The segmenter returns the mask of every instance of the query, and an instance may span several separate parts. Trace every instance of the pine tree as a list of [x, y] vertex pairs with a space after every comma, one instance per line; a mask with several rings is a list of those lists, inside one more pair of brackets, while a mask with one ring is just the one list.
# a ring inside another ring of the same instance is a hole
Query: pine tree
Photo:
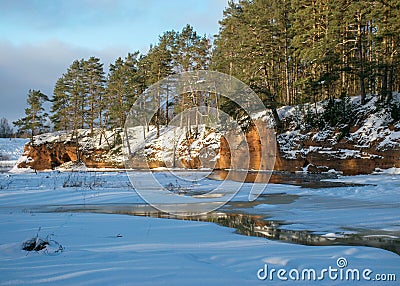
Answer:
[[79, 128], [90, 128], [92, 134], [94, 128], [100, 125], [101, 119], [103, 112], [103, 103], [105, 76], [104, 75], [103, 65], [98, 58], [92, 57], [87, 60], [76, 60], [68, 67], [67, 72], [58, 79], [54, 88], [51, 110], [52, 113], [51, 120], [54, 125], [55, 130], [72, 130], [75, 134]]
[[[174, 70], [180, 72], [184, 72], [200, 70], [208, 68], [210, 57], [210, 45], [208, 39], [204, 36], [199, 36], [190, 25], [186, 25], [181, 32], [175, 34], [174, 43], [172, 47], [173, 65]], [[174, 108], [177, 113], [181, 112], [192, 107], [200, 105], [200, 96], [198, 92], [192, 92], [193, 88], [190, 84], [187, 88], [187, 92], [185, 92], [174, 99]], [[183, 125], [183, 117], [181, 117], [181, 128]], [[186, 122], [188, 127], [191, 122]]]
[[[361, 95], [361, 102], [365, 103], [367, 94], [379, 94], [390, 105], [393, 91], [400, 90], [399, 68], [400, 64], [400, 20], [400, 4], [393, 0], [372, 1], [326, 0], [242, 0], [229, 3], [220, 22], [220, 29], [210, 53], [210, 40], [200, 35], [188, 24], [180, 31], [168, 31], [161, 35], [158, 42], [151, 46], [147, 54], [132, 53], [123, 58], [119, 58], [111, 65], [105, 83], [103, 67], [98, 58], [92, 57], [87, 60], [74, 61], [67, 71], [55, 84], [51, 119], [56, 130], [71, 129], [76, 133], [77, 128], [113, 128], [123, 126], [128, 112], [139, 94], [143, 93], [149, 86], [174, 73], [210, 68], [234, 76], [249, 85], [272, 112], [278, 127], [281, 123], [277, 111], [279, 105], [299, 104], [356, 95]], [[159, 130], [160, 124], [168, 123], [172, 105], [176, 113], [200, 105], [214, 105], [235, 117], [242, 117], [243, 110], [236, 104], [215, 94], [209, 94], [193, 91], [193, 86], [187, 84], [187, 91], [172, 98], [168, 85], [161, 87], [153, 99], [158, 105], [158, 110], [151, 121], [142, 123], [148, 127], [154, 123]], [[160, 100], [166, 96], [166, 104]], [[141, 102], [144, 109], [147, 102]]]
[[[231, 2], [228, 9], [225, 12], [225, 17], [220, 23], [221, 25], [220, 32], [215, 43], [215, 48], [213, 52], [212, 67], [217, 70], [234, 76], [246, 83], [255, 91], [263, 102], [272, 110], [277, 125], [280, 126], [280, 119], [276, 111], [280, 99], [288, 97], [287, 91], [291, 87], [283, 88], [285, 84], [289, 84], [289, 75], [281, 72], [284, 71], [289, 72], [289, 60], [285, 59], [284, 54], [288, 52], [289, 44], [287, 16], [285, 16], [287, 5], [274, 15], [274, 1], [264, 1], [258, 0], [253, 2], [246, 1], [242, 1], [238, 4]], [[231, 103], [226, 99], [222, 106], [225, 112], [240, 116], [241, 110], [236, 108], [230, 109], [236, 105]], [[284, 41], [280, 41], [278, 35], [284, 34]]]
[[[398, 68], [400, 60], [399, 52], [400, 4], [393, 0], [378, 1], [322, 0], [285, 0], [281, 1], [263, 0], [244, 0], [237, 2], [230, 2], [220, 23], [220, 30], [215, 40], [211, 64], [211, 68], [237, 77], [252, 87], [267, 105], [274, 105], [313, 102], [328, 98], [339, 98], [343, 96], [361, 95], [362, 104], [366, 102], [366, 94], [380, 92], [387, 101], [391, 98], [392, 91], [398, 89], [400, 84]], [[236, 105], [228, 104], [229, 108]]]
[[122, 58], [118, 58], [114, 64], [110, 64], [109, 74], [108, 74], [104, 100], [103, 100], [105, 108], [105, 121], [108, 126], [114, 128], [124, 126], [127, 114], [135, 101], [138, 94], [143, 90], [139, 79], [138, 68], [138, 59], [139, 53], [137, 52], [129, 55], [123, 60]]
[[373, 7], [372, 1], [353, 1], [349, 9], [350, 13], [349, 17], [353, 17], [354, 21], [350, 23], [351, 35], [354, 40], [356, 53], [354, 55], [352, 69], [355, 73], [358, 79], [359, 83], [359, 93], [361, 96], [361, 101], [364, 105], [366, 101], [366, 84], [365, 79], [369, 77], [369, 75], [367, 67], [366, 48], [368, 29], [368, 24], [372, 22], [371, 15], [371, 10]]
[[172, 51], [174, 59], [174, 67], [178, 72], [182, 72], [196, 70], [205, 69], [208, 67], [209, 59], [209, 53], [210, 45], [207, 38], [205, 36], [201, 37], [194, 30], [192, 26], [186, 25], [181, 32], [175, 34], [175, 43]]
[[69, 112], [69, 116], [71, 116], [72, 124], [73, 136], [76, 136], [78, 129], [82, 129], [86, 126], [84, 125], [85, 119], [84, 120], [85, 112], [85, 108], [87, 100], [85, 89], [83, 73], [83, 68], [84, 60], [82, 59], [80, 60], [75, 60], [70, 66], [67, 70], [67, 72], [65, 75], [65, 86], [67, 87], [66, 92], [70, 105]]
[[399, 34], [400, 28], [400, 3], [395, 0], [388, 0], [384, 1], [379, 1], [377, 4], [376, 9], [372, 10], [377, 28], [376, 41], [377, 51], [376, 60], [378, 63], [378, 70], [377, 74], [381, 76], [381, 88], [380, 93], [387, 103], [391, 102], [393, 90], [400, 89], [399, 73], [400, 55], [400, 38]]
[[103, 64], [101, 63], [99, 58], [94, 57], [90, 57], [88, 60], [83, 62], [83, 84], [85, 88], [85, 95], [84, 95], [87, 99], [86, 107], [84, 112], [84, 116], [86, 125], [90, 128], [92, 135], [94, 127], [101, 125], [102, 115], [103, 109], [102, 102], [104, 93], [105, 75], [103, 68]]
[[[173, 44], [171, 36], [173, 34], [167, 32], [159, 38], [159, 43], [155, 46], [150, 46], [149, 52], [145, 56], [141, 57], [139, 66], [141, 67], [141, 79], [147, 89], [147, 87], [159, 81], [173, 73], [172, 60], [172, 50]], [[162, 116], [167, 124], [168, 120], [168, 103], [169, 99], [167, 98], [165, 106], [161, 106], [161, 96], [164, 92], [168, 95], [167, 86], [163, 87], [158, 85], [156, 97], [154, 100], [157, 104], [158, 108], [154, 118], [154, 122], [157, 129], [157, 137], [160, 133], [160, 124], [162, 124]], [[165, 113], [161, 111], [165, 108]]]
[[71, 111], [71, 104], [68, 91], [68, 87], [66, 81], [66, 75], [62, 75], [57, 81], [54, 88], [52, 102], [50, 119], [53, 124], [55, 131], [62, 130], [68, 130], [72, 129], [73, 125], [72, 118], [70, 115]]
[[26, 117], [20, 119], [12, 123], [18, 127], [18, 132], [30, 131], [31, 142], [33, 142], [33, 138], [34, 136], [43, 132], [47, 130], [48, 126], [46, 126], [46, 120], [48, 115], [45, 111], [43, 104], [47, 101], [49, 101], [48, 96], [40, 92], [40, 90], [29, 90], [28, 94], [27, 103], [28, 107], [25, 109], [25, 113]]

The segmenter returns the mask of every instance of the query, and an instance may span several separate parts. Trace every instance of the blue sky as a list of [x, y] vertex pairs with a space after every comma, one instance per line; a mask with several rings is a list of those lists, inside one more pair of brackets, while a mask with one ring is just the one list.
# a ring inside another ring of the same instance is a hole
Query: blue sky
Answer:
[[180, 30], [187, 24], [191, 24], [199, 34], [211, 37], [217, 33], [219, 28], [218, 22], [222, 17], [223, 11], [229, 0], [42, 0], [0, 0], [0, 117], [5, 117], [12, 121], [24, 116], [26, 96], [29, 89], [39, 89], [51, 97], [54, 84], [74, 59], [87, 58], [91, 56], [96, 56], [100, 58], [106, 67], [118, 57], [124, 57], [129, 52], [138, 51], [145, 52], [151, 43], [156, 43], [159, 35], [166, 31], [173, 30]]

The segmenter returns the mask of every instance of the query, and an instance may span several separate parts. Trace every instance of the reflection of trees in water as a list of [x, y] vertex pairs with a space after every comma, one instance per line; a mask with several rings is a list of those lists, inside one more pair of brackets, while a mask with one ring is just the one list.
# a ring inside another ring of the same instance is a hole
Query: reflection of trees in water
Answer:
[[231, 227], [236, 229], [237, 233], [249, 236], [264, 237], [269, 239], [304, 245], [320, 246], [339, 245], [345, 245], [366, 246], [380, 248], [388, 250], [398, 254], [400, 254], [400, 239], [392, 236], [378, 235], [346, 234], [339, 234], [336, 236], [325, 236], [304, 230], [289, 230], [280, 228], [285, 224], [280, 222], [263, 220], [261, 216], [254, 216], [239, 214], [226, 214], [207, 220], [223, 226]]
[[169, 219], [210, 222], [215, 223], [219, 225], [236, 229], [236, 232], [243, 235], [259, 237], [291, 243], [314, 246], [347, 245], [375, 247], [390, 251], [400, 255], [400, 238], [383, 234], [370, 233], [346, 234], [340, 233], [333, 236], [326, 236], [305, 230], [292, 230], [284, 229], [285, 223], [280, 221], [265, 220], [263, 216], [230, 213], [214, 212], [202, 215], [191, 216], [187, 213], [181, 215], [183, 216], [172, 215], [159, 211], [148, 205], [76, 205], [57, 207], [48, 206], [40, 211], [53, 212], [83, 212], [98, 213], [121, 214]]

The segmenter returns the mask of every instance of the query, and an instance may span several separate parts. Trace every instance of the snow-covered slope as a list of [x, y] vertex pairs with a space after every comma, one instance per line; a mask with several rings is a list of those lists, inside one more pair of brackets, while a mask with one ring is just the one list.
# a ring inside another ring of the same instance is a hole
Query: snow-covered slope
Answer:
[[76, 144], [78, 140], [78, 149], [81, 159], [88, 167], [97, 168], [124, 168], [126, 156], [130, 156], [130, 163], [126, 167], [132, 168], [163, 167], [197, 168], [202, 167], [213, 168], [218, 157], [220, 135], [204, 125], [200, 125], [188, 132], [185, 128], [161, 126], [159, 136], [157, 136], [157, 129], [153, 126], [146, 128], [141, 126], [127, 129], [125, 133], [120, 129], [109, 131], [102, 131], [96, 128], [91, 135], [89, 130], [78, 130], [77, 140], [70, 132], [55, 132], [35, 136], [32, 143], [27, 145], [23, 154], [19, 159], [17, 164], [19, 168], [29, 170], [33, 169], [42, 170], [58, 168], [59, 169], [69, 169], [74, 165], [70, 163], [78, 159]]
[[127, 133], [129, 140], [129, 145], [124, 141], [125, 154], [132, 154], [133, 159], [131, 167], [144, 167], [148, 164], [151, 167], [173, 167], [196, 168], [204, 167], [211, 168], [213, 167], [218, 157], [220, 136], [215, 130], [209, 128], [204, 125], [200, 125], [192, 129], [190, 136], [186, 128], [169, 126], [160, 128], [160, 133], [157, 138], [157, 129], [153, 126], [147, 131], [142, 127], [137, 127], [128, 129]]
[[0, 160], [15, 160], [15, 161], [20, 157], [23, 152], [25, 144], [29, 141], [28, 139], [20, 138], [0, 138]]
[[[354, 97], [348, 98], [342, 116], [333, 126], [325, 123], [322, 119], [326, 114], [325, 110], [328, 105], [328, 101], [302, 105], [281, 107], [278, 111], [280, 117], [285, 126], [285, 130], [277, 135], [277, 140], [283, 169], [288, 165], [292, 166], [291, 171], [299, 171], [303, 170], [320, 172], [335, 169], [347, 174], [371, 173], [377, 168], [385, 169], [393, 167], [400, 167], [400, 122], [392, 117], [390, 108], [380, 103], [378, 96], [368, 96], [366, 105], [360, 105], [360, 97]], [[400, 106], [400, 94], [394, 94], [393, 103]], [[314, 122], [312, 128], [309, 123], [310, 120]], [[266, 115], [262, 120], [269, 120]], [[319, 128], [314, 127], [319, 125]]]
[[0, 171], [7, 171], [11, 169], [16, 163], [18, 159], [22, 154], [23, 153], [25, 144], [28, 142], [28, 139], [16, 138], [0, 138]]
[[[319, 129], [313, 129], [307, 128], [307, 121], [305, 117], [308, 112], [322, 115], [328, 102], [320, 102], [316, 104], [308, 104], [296, 106], [289, 106], [281, 107], [278, 111], [280, 118], [288, 124], [286, 132], [276, 135], [280, 150], [287, 159], [294, 159], [298, 156], [304, 156], [311, 152], [328, 153], [332, 156], [340, 159], [349, 158], [375, 158], [377, 155], [367, 153], [369, 148], [373, 148], [378, 151], [384, 151], [394, 149], [400, 149], [400, 122], [393, 119], [387, 107], [379, 107], [378, 96], [369, 96], [365, 105], [360, 104], [361, 97], [350, 97], [348, 104], [352, 106], [352, 113], [355, 119], [354, 122], [347, 122], [335, 127], [325, 126]], [[400, 103], [400, 94], [394, 94], [394, 102]], [[342, 147], [346, 144], [351, 145], [351, 150]], [[268, 120], [265, 116], [263, 120]], [[348, 128], [348, 132], [344, 131]]]

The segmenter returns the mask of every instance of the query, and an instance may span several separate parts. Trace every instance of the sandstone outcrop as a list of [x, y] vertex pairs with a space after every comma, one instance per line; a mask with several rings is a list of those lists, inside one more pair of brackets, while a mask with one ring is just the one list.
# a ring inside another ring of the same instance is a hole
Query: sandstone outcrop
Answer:
[[119, 135], [115, 132], [100, 133], [88, 136], [89, 130], [79, 130], [79, 142], [78, 147], [74, 141], [71, 134], [66, 132], [57, 132], [40, 135], [35, 137], [33, 142], [26, 143], [23, 154], [17, 163], [17, 168], [30, 168], [36, 170], [48, 170], [57, 168], [66, 163], [77, 161], [79, 152], [79, 160], [83, 162], [88, 168], [122, 168], [123, 166], [120, 155], [121, 151], [120, 143], [117, 139]]
[[[305, 141], [301, 147], [309, 151], [305, 154], [298, 153], [293, 157], [289, 158], [277, 145], [274, 170], [294, 172], [298, 171], [319, 172], [326, 172], [330, 170], [335, 170], [341, 172], [345, 175], [368, 174], [378, 168], [383, 169], [394, 167], [400, 168], [400, 148], [395, 148], [383, 150], [378, 150], [378, 144], [368, 148], [358, 148], [348, 142], [342, 142], [332, 147], [326, 147], [322, 142]], [[191, 155], [176, 158], [175, 167], [192, 169], [201, 168], [227, 169], [239, 165], [239, 169], [247, 164], [248, 169], [260, 170], [271, 169], [264, 167], [270, 163], [261, 160], [275, 160], [270, 156], [263, 156], [262, 151], [272, 155], [271, 146], [262, 146], [260, 136], [268, 136], [268, 132], [264, 130], [259, 131], [251, 127], [246, 134], [245, 142], [237, 141], [235, 150], [231, 150], [225, 137], [221, 136], [219, 154], [207, 155], [201, 154], [201, 149]], [[66, 163], [77, 160], [76, 146], [71, 142], [43, 142], [39, 144], [26, 144], [24, 154], [26, 158], [17, 164], [19, 168], [31, 168], [37, 170], [54, 169]], [[114, 154], [117, 160], [110, 159], [110, 152], [116, 152], [116, 148], [86, 148], [80, 154], [81, 160], [88, 168], [123, 168], [122, 153]], [[131, 168], [141, 168], [174, 167], [170, 164], [167, 164], [163, 161], [154, 158], [142, 156], [142, 160], [132, 160]], [[152, 150], [152, 155], [162, 150]], [[207, 144], [202, 148], [207, 149]], [[236, 156], [231, 156], [234, 151]], [[216, 161], [211, 159], [217, 157]]]
[[[97, 130], [95, 134], [88, 134], [90, 130], [80, 130], [78, 137], [73, 140], [71, 133], [61, 132], [37, 136], [33, 142], [26, 145], [24, 154], [18, 164], [19, 168], [30, 168], [38, 170], [53, 169], [78, 159], [77, 150], [81, 161], [89, 168], [155, 168], [159, 167], [196, 169], [198, 168], [263, 170], [320, 172], [337, 171], [345, 175], [368, 174], [377, 169], [400, 168], [400, 122], [395, 120], [387, 109], [378, 107], [377, 97], [370, 97], [367, 105], [360, 105], [360, 98], [355, 97], [350, 100], [356, 116], [352, 123], [343, 123], [339, 126], [332, 127], [326, 124], [319, 129], [313, 129], [307, 126], [305, 110], [315, 109], [313, 114], [322, 114], [327, 103], [322, 102], [306, 106], [286, 106], [278, 109], [278, 114], [286, 126], [276, 134], [273, 128], [268, 128], [271, 117], [266, 113], [254, 119], [245, 134], [239, 130], [232, 130], [221, 134], [203, 124], [197, 126], [192, 130], [162, 125], [159, 135], [155, 127], [144, 128], [140, 126], [126, 130], [127, 146], [123, 146], [121, 130], [107, 131]], [[400, 102], [400, 95], [393, 96]], [[124, 165], [124, 157], [129, 159]], [[76, 141], [80, 142], [77, 149]]]

